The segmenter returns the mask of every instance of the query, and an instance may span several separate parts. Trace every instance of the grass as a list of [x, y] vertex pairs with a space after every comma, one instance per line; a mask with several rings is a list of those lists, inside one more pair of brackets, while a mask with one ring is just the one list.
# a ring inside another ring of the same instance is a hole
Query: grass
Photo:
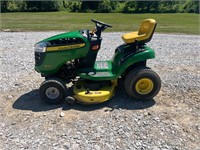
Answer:
[[113, 25], [113, 28], [107, 29], [108, 32], [119, 31], [130, 31], [137, 30], [139, 25], [142, 20], [148, 18], [152, 18], [156, 19], [158, 23], [157, 27], [156, 32], [165, 33], [176, 33], [195, 34], [199, 34], [199, 14], [140, 14], [133, 14], [111, 13], [106, 14], [98, 13], [71, 13], [62, 11], [64, 12], [39, 12], [32, 13], [34, 12], [22, 13], [1, 13], [1, 25], [0, 30], [6, 29], [10, 29], [14, 31], [41, 31], [62, 30], [67, 31], [83, 29], [91, 29], [95, 26], [90, 20], [91, 18], [105, 22]]

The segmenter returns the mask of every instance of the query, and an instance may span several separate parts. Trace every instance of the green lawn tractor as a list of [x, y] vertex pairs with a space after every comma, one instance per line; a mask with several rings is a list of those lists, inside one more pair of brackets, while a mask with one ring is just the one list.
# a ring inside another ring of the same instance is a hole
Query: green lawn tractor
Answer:
[[[115, 90], [118, 84], [118, 78], [124, 83], [124, 89], [131, 98], [138, 100], [146, 100], [153, 99], [158, 93], [161, 87], [161, 81], [159, 77], [156, 73], [146, 66], [147, 59], [155, 58], [155, 51], [145, 44], [150, 41], [156, 27], [156, 21], [153, 19], [147, 19], [142, 22], [138, 31], [132, 32], [122, 35], [124, 43], [116, 48], [111, 60], [103, 61], [96, 61], [97, 54], [100, 49], [102, 40], [101, 33], [107, 28], [112, 27], [111, 25], [92, 19], [91, 21], [95, 23], [95, 28], [92, 30], [82, 30], [61, 34], [42, 40], [35, 45], [35, 70], [40, 73], [42, 77], [45, 77], [45, 81], [40, 85], [39, 92], [41, 99], [50, 104], [59, 104], [65, 101], [65, 100], [70, 103], [78, 102], [84, 104], [95, 104], [104, 102], [110, 99], [114, 96]], [[71, 84], [71, 88], [67, 86]]]

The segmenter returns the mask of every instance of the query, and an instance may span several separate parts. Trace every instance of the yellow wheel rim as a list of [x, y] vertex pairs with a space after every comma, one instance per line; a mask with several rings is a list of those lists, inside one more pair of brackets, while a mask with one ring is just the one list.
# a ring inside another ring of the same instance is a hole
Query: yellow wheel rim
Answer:
[[150, 93], [153, 89], [154, 85], [152, 81], [153, 80], [151, 80], [147, 78], [143, 78], [138, 81], [137, 82], [135, 86], [136, 92], [142, 95], [145, 95]]

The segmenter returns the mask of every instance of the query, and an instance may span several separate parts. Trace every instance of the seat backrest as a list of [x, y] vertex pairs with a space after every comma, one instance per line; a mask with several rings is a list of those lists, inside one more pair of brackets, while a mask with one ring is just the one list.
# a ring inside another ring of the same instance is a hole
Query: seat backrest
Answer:
[[150, 41], [152, 37], [156, 27], [157, 22], [156, 24], [156, 20], [152, 19], [148, 19], [144, 20], [141, 24], [138, 32], [138, 36], [139, 35], [145, 34], [145, 39], [139, 42], [143, 43], [146, 43]]

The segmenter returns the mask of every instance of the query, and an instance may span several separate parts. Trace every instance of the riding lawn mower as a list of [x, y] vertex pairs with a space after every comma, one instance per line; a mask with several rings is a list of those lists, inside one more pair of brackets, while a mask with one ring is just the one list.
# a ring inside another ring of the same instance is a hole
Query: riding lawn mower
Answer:
[[[161, 81], [157, 73], [156, 73], [150, 68], [146, 66], [147, 60], [150, 59], [155, 58], [155, 51], [145, 44], [150, 41], [156, 28], [156, 21], [153, 19], [147, 19], [142, 22], [138, 31], [123, 34], [122, 37], [124, 44], [118, 46], [115, 50], [112, 59], [105, 61], [96, 61], [97, 54], [101, 47], [102, 38], [101, 35], [104, 30], [112, 27], [112, 26], [103, 22], [91, 19], [91, 21], [95, 23], [95, 28], [92, 30], [80, 30], [61, 34], [47, 38], [35, 44], [35, 69], [46, 80], [40, 85], [39, 92], [41, 99], [50, 104], [59, 104], [65, 101], [72, 103], [76, 102], [84, 104], [95, 104], [104, 102], [110, 99], [114, 96], [116, 87], [117, 87], [119, 79], [123, 81], [124, 89], [132, 99], [139, 100], [149, 100], [154, 98], [158, 93], [161, 87]], [[72, 87], [69, 87], [69, 83], [73, 83]]]

